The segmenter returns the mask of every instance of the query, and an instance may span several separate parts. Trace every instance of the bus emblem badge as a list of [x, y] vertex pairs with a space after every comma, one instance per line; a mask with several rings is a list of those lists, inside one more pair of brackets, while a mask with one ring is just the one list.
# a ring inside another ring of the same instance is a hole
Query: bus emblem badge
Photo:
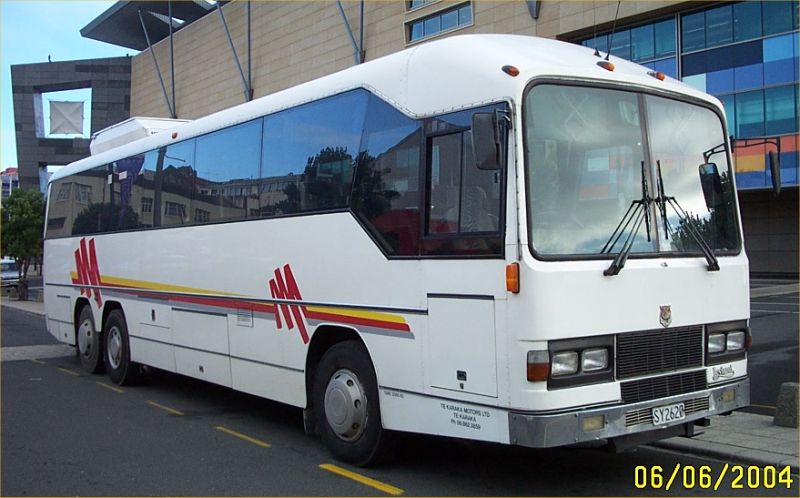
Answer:
[[660, 314], [659, 318], [660, 324], [664, 327], [669, 327], [672, 321], [671, 305], [662, 305], [658, 308], [660, 308]]

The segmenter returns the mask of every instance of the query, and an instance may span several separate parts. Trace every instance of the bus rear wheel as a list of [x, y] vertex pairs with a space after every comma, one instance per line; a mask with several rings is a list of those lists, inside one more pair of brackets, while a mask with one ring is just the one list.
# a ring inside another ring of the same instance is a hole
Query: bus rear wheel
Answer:
[[107, 372], [113, 383], [120, 385], [128, 385], [135, 384], [141, 376], [141, 366], [131, 361], [129, 339], [125, 317], [121, 309], [117, 309], [110, 312], [106, 320], [104, 327], [105, 360]]
[[90, 306], [86, 305], [80, 311], [76, 333], [76, 342], [77, 346], [76, 351], [83, 369], [90, 374], [99, 373], [103, 370], [103, 359], [101, 335], [95, 326], [92, 312]]
[[378, 396], [377, 381], [374, 372], [374, 368], [364, 345], [356, 341], [345, 341], [330, 348], [322, 357], [314, 379], [313, 390], [313, 404], [317, 426], [323, 441], [335, 457], [348, 463], [360, 466], [369, 466], [378, 463], [385, 457], [389, 444], [389, 433], [382, 428]]

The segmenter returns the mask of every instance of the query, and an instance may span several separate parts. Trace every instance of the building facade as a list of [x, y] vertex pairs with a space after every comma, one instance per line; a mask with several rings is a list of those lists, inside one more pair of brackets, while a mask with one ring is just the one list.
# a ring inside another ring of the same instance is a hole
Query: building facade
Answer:
[[19, 180], [22, 188], [39, 190], [42, 176], [46, 179], [43, 170], [50, 166], [62, 166], [90, 155], [88, 138], [59, 138], [46, 135], [45, 130], [42, 95], [51, 92], [86, 89], [91, 89], [91, 113], [90, 134], [130, 117], [131, 58], [127, 57], [110, 58], [13, 65], [11, 70]]
[[[134, 41], [117, 39], [107, 41], [143, 50], [131, 60], [131, 115], [194, 119], [432, 39], [468, 33], [508, 33], [555, 38], [597, 49], [603, 57], [606, 53], [638, 62], [718, 97], [726, 108], [729, 132], [735, 139], [735, 167], [752, 273], [798, 275], [798, 121], [799, 93], [798, 1], [699, 2], [651, 1], [485, 1], [479, 0], [341, 1], [236, 1], [220, 3], [170, 26], [171, 37], [163, 27]], [[146, 23], [129, 12], [131, 2], [122, 2], [81, 31], [85, 36], [104, 40], [99, 28], [101, 22], [131, 29]], [[765, 155], [779, 145], [783, 193], [777, 199], [767, 190], [772, 182]], [[163, 19], [166, 11], [153, 12], [152, 19]]]
[[10, 167], [0, 173], [0, 180], [2, 180], [2, 201], [5, 201], [10, 195], [12, 191], [19, 188], [19, 184], [18, 169]]

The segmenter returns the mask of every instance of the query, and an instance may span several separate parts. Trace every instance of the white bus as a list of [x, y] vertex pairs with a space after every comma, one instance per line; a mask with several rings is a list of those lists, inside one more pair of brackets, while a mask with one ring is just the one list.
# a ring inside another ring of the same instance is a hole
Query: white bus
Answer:
[[718, 100], [641, 66], [558, 41], [507, 35], [456, 36], [420, 45], [114, 148], [64, 167], [50, 179], [44, 269], [47, 327], [56, 338], [73, 345], [88, 372], [103, 370], [119, 385], [134, 381], [145, 364], [303, 408], [306, 431], [319, 434], [336, 457], [355, 464], [374, 463], [395, 430], [535, 447], [550, 447], [603, 439], [620, 446], [691, 432], [695, 421], [749, 404], [746, 351], [749, 345], [748, 275], [723, 108]]

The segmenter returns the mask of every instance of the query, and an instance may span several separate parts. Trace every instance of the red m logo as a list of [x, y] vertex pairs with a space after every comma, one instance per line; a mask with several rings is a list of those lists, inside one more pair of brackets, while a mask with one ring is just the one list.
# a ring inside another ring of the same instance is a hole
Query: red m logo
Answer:
[[[290, 265], [286, 264], [283, 268], [283, 276], [279, 268], [274, 271], [275, 278], [270, 279], [269, 284], [271, 295], [274, 299], [284, 301], [301, 301], [302, 297], [295, 279], [291, 270]], [[286, 303], [287, 302], [276, 302], [274, 310], [278, 330], [282, 328], [281, 313], [285, 321], [289, 330], [294, 328], [295, 321], [304, 344], [308, 343], [309, 339], [305, 324], [305, 306]]]
[[77, 272], [77, 278], [72, 282], [87, 287], [81, 287], [81, 294], [91, 298], [94, 292], [94, 298], [98, 308], [102, 306], [102, 300], [99, 288], [101, 281], [97, 259], [96, 255], [94, 239], [89, 240], [87, 249], [86, 239], [82, 238], [78, 249], [74, 252]]

